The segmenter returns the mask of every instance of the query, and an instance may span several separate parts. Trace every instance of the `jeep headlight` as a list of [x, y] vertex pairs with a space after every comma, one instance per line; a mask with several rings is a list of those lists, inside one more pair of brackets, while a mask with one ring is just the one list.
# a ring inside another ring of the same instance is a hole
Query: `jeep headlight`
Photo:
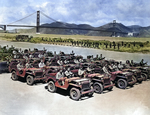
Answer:
[[90, 78], [89, 80], [89, 84], [91, 82]]
[[81, 85], [81, 82], [77, 83], [80, 85]]

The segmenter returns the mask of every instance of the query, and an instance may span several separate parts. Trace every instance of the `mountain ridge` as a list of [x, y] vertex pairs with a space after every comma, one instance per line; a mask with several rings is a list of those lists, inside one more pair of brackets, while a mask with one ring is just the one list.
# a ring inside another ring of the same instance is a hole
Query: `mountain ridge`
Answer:
[[[128, 33], [133, 33], [133, 35], [135, 38], [134, 33], [136, 33], [136, 37], [150, 37], [150, 26], [146, 27], [144, 27], [137, 25], [126, 26], [121, 23], [115, 23], [115, 26], [114, 23], [108, 23], [104, 25], [98, 27], [94, 27], [88, 24], [72, 24], [60, 22], [54, 22], [52, 23], [46, 23], [41, 25], [41, 26], [45, 26], [45, 28], [40, 28], [40, 33], [45, 34], [57, 34], [74, 35], [78, 34], [81, 35], [100, 36], [128, 36]], [[113, 33], [114, 29], [116, 31], [115, 34]], [[28, 30], [27, 32], [29, 32]], [[52, 28], [49, 28], [50, 27]], [[101, 31], [98, 31], [99, 30]]]

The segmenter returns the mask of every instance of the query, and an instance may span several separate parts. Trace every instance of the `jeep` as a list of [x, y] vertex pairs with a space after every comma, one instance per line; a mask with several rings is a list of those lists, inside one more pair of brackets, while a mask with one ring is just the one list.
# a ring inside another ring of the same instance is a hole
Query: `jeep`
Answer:
[[110, 80], [110, 76], [109, 75], [104, 73], [104, 74], [95, 73], [93, 74], [88, 74], [86, 77], [91, 79], [92, 85], [96, 93], [102, 93], [104, 89], [112, 90], [114, 85], [112, 81]]
[[28, 85], [33, 85], [35, 81], [44, 80], [46, 79], [44, 78], [43, 74], [45, 70], [40, 68], [23, 68], [23, 69], [19, 71], [17, 68], [17, 64], [20, 62], [16, 61], [18, 62], [11, 62], [11, 64], [9, 66], [9, 70], [11, 73], [11, 79], [15, 81], [18, 80], [19, 77], [25, 78]]
[[[74, 77], [70, 78], [65, 77], [58, 80], [57, 81], [56, 76], [57, 72], [52, 71], [54, 70], [48, 69], [50, 70], [47, 70], [45, 75], [47, 79], [48, 86], [46, 87], [48, 87], [48, 91], [50, 91], [52, 93], [56, 92], [57, 88], [63, 89], [68, 91], [70, 95], [70, 98], [74, 100], [78, 100], [82, 97], [81, 96], [87, 95], [91, 97], [93, 95], [94, 89], [91, 88], [91, 83], [89, 79], [85, 78]], [[64, 81], [64, 84], [63, 85], [59, 82]]]
[[116, 85], [117, 86], [122, 89], [125, 89], [128, 85], [132, 86], [137, 82], [135, 77], [134, 76], [132, 72], [124, 72], [120, 71], [116, 71], [114, 72], [110, 72], [111, 76], [111, 79]]
[[134, 75], [138, 83], [142, 83], [142, 82], [144, 79], [143, 75], [139, 69], [124, 69], [121, 71], [126, 72], [132, 72]]

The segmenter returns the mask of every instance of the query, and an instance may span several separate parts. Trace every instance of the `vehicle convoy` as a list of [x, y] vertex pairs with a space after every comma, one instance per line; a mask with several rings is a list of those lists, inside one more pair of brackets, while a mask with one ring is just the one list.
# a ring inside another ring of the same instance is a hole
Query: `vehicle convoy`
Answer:
[[28, 85], [32, 85], [36, 82], [35, 81], [43, 80], [44, 82], [45, 79], [43, 75], [43, 74], [45, 70], [41, 68], [24, 68], [20, 70], [17, 69], [17, 64], [20, 62], [16, 61], [12, 61], [9, 66], [9, 72], [11, 72], [11, 79], [15, 81], [18, 80], [19, 77], [25, 78]]
[[[89, 79], [85, 78], [74, 77], [70, 78], [65, 77], [58, 79], [56, 79], [56, 74], [58, 73], [50, 69], [48, 69], [45, 74], [45, 75], [47, 79], [48, 86], [48, 90], [53, 93], [56, 92], [57, 88], [63, 89], [68, 91], [70, 95], [70, 98], [74, 100], [79, 100], [81, 97], [86, 95], [90, 97], [93, 95], [94, 90], [91, 86], [91, 83]], [[62, 80], [64, 83], [65, 84], [61, 84]]]
[[102, 69], [96, 66], [94, 68], [92, 67], [90, 72], [86, 70], [88, 69], [86, 68], [88, 68], [90, 64], [90, 67], [95, 65], [91, 63], [84, 63], [86, 64], [81, 63], [80, 66], [80, 67], [76, 65], [69, 66], [69, 67], [71, 71], [74, 75], [75, 76], [79, 76], [78, 73], [79, 68], [82, 66], [82, 69], [83, 67], [85, 72], [84, 74], [85, 78], [87, 78], [91, 80], [92, 84], [93, 87], [95, 92], [98, 93], [102, 93], [104, 89], [112, 90], [114, 85], [112, 81], [110, 80], [110, 76], [102, 71]]
[[[54, 54], [51, 52], [47, 52], [46, 50], [42, 50], [34, 49], [33, 51], [26, 49], [23, 53], [20, 48], [20, 50], [13, 51], [13, 54], [11, 58], [11, 62], [10, 61], [9, 66], [7, 62], [1, 62], [0, 65], [0, 73], [9, 70], [7, 71], [11, 72], [11, 79], [15, 81], [15, 80], [19, 80], [19, 78], [24, 78], [26, 81], [28, 85], [32, 85], [37, 81], [43, 81], [47, 83], [47, 87], [48, 91], [53, 93], [60, 90], [56, 90], [58, 89], [62, 89], [69, 93], [71, 99], [75, 100], [79, 100], [81, 97], [85, 96], [92, 97], [94, 92], [99, 94], [103, 92], [105, 90], [112, 90], [114, 85], [122, 89], [126, 89], [127, 86], [132, 86], [137, 82], [142, 83], [142, 81], [147, 79], [150, 78], [150, 66], [137, 64], [129, 64], [131, 63], [123, 64], [115, 60], [107, 60], [102, 57], [102, 54], [99, 59], [98, 56], [94, 59], [93, 56], [89, 56], [86, 60], [85, 58], [84, 60], [82, 56], [75, 56], [73, 52], [70, 54], [65, 54], [64, 52], [60, 52], [60, 54]], [[63, 73], [63, 76], [59, 75], [58, 72]], [[13, 56], [14, 59], [12, 59]]]
[[104, 74], [95, 73], [93, 74], [88, 74], [86, 77], [91, 79], [92, 85], [96, 93], [102, 93], [104, 89], [112, 90], [114, 85], [112, 81], [110, 80], [110, 76], [109, 75], [104, 73]]
[[136, 66], [138, 67], [132, 67], [130, 68], [139, 69], [141, 72], [141, 74], [145, 82], [147, 79], [150, 79], [150, 67], [146, 66], [148, 67], [144, 66], [146, 67]]
[[[128, 66], [128, 68], [133, 69], [137, 69], [141, 71], [141, 75], [142, 75], [144, 81], [150, 78], [150, 66], [147, 65], [147, 63], [139, 64], [141, 63], [134, 63], [132, 59], [131, 62], [128, 60], [127, 59], [126, 63]], [[143, 60], [143, 59], [142, 58], [142, 60]]]

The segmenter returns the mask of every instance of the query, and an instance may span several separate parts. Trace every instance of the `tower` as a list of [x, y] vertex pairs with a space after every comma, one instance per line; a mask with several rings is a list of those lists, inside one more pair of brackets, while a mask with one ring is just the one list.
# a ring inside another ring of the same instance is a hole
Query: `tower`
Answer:
[[40, 20], [40, 11], [37, 11], [37, 19], [36, 28], [36, 32], [39, 33]]
[[113, 20], [113, 30], [114, 30], [113, 34], [114, 38], [116, 35], [116, 31], [115, 33], [116, 27], [115, 29], [116, 25], [116, 20]]

